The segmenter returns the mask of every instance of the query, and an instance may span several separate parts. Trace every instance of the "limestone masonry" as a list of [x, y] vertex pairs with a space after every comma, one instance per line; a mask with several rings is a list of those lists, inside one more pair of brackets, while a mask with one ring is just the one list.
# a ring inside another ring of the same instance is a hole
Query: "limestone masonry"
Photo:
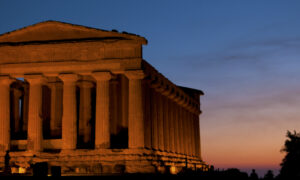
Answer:
[[147, 45], [147, 40], [140, 36], [124, 32], [108, 31], [54, 21], [46, 21], [14, 31], [0, 35], [0, 167], [4, 170], [5, 162], [5, 153], [9, 153], [9, 165], [20, 173], [28, 172], [33, 164], [46, 163], [50, 172], [59, 169], [62, 175], [76, 175], [85, 174], [96, 175], [116, 173], [161, 173], [165, 172], [178, 173], [184, 166], [195, 170], [206, 166], [201, 157], [199, 120], [200, 110], [200, 98], [202, 91], [178, 86], [171, 82], [142, 58], [142, 45]]

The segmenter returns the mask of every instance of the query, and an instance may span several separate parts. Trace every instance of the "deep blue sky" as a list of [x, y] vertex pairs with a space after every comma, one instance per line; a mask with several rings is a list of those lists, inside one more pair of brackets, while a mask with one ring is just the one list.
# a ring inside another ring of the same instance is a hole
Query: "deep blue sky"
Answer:
[[264, 169], [277, 169], [284, 154], [279, 152], [284, 144], [286, 130], [299, 130], [300, 87], [299, 83], [300, 77], [300, 1], [296, 0], [225, 0], [189, 0], [175, 1], [111, 0], [107, 1], [93, 0], [84, 1], [80, 0], [0, 0], [0, 34], [46, 20], [56, 20], [108, 30], [116, 29], [122, 31], [138, 34], [148, 39], [148, 45], [144, 47], [144, 58], [169, 79], [179, 85], [186, 86], [203, 90], [206, 95], [202, 97], [201, 134], [203, 159], [219, 168], [237, 167], [243, 169], [259, 168]]

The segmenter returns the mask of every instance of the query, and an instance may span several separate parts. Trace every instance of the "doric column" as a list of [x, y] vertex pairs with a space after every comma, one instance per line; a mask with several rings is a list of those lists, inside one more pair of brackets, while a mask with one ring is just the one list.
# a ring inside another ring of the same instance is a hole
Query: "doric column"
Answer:
[[145, 76], [142, 70], [139, 70], [135, 71], [126, 71], [125, 74], [128, 77], [129, 81], [129, 116], [128, 120], [129, 125], [128, 126], [129, 144], [129, 148], [144, 148], [144, 117], [143, 100], [142, 84], [142, 80]]
[[91, 96], [91, 88], [93, 87], [93, 83], [91, 81], [83, 80], [84, 81], [80, 81], [79, 85], [80, 89], [80, 98], [79, 117], [79, 134], [82, 138], [83, 143], [86, 144], [90, 142], [91, 142], [92, 135], [91, 132], [92, 128], [91, 123], [92, 115]]
[[185, 127], [186, 143], [186, 154], [189, 155], [190, 155], [190, 143], [191, 145], [190, 137], [189, 122], [188, 116], [188, 112], [185, 108], [184, 110], [184, 115]]
[[0, 151], [5, 151], [10, 149], [10, 84], [12, 83], [12, 79], [9, 78], [9, 76], [0, 76], [0, 121]]
[[181, 148], [180, 139], [180, 135], [179, 130], [181, 127], [179, 125], [178, 109], [178, 105], [174, 102], [172, 102], [173, 106], [173, 111], [172, 115], [173, 113], [174, 125], [174, 134], [175, 138], [174, 136], [175, 142], [174, 141], [175, 145], [175, 151], [176, 153], [180, 153], [180, 146]]
[[194, 121], [192, 117], [192, 113], [190, 111], [189, 113], [189, 117], [191, 132], [191, 155], [194, 156], [195, 144], [194, 134], [195, 128], [193, 121], [194, 123]]
[[196, 139], [197, 145], [196, 143], [197, 156], [201, 158], [201, 142], [200, 129], [200, 125], [199, 116], [197, 115], [195, 115], [195, 119], [196, 123], [195, 121], [196, 127]]
[[151, 101], [150, 97], [151, 93], [150, 90], [151, 92], [150, 86], [148, 80], [143, 82], [146, 82], [143, 85], [145, 97], [144, 103], [143, 105], [145, 109], [144, 118], [145, 139], [145, 147], [149, 149], [153, 148], [152, 147], [152, 142], [151, 138], [152, 134], [152, 129], [151, 112]]
[[95, 135], [95, 147], [96, 149], [105, 148], [110, 148], [110, 121], [109, 123], [110, 116], [109, 105], [110, 107], [109, 94], [109, 81], [112, 77], [112, 75], [108, 72], [95, 72], [91, 75], [96, 79], [96, 104]]
[[158, 146], [158, 115], [157, 97], [157, 93], [152, 87], [151, 90], [151, 100], [150, 98], [151, 104], [151, 109], [152, 113], [151, 117], [152, 125], [152, 143], [153, 149], [157, 150], [159, 149]]
[[77, 105], [76, 98], [76, 82], [78, 79], [78, 75], [74, 74], [62, 74], [58, 76], [63, 82], [63, 106], [62, 127], [62, 149], [65, 150], [71, 150], [76, 149], [77, 141], [77, 108], [76, 103]]
[[191, 118], [190, 113], [187, 109], [187, 120], [188, 124], [187, 128], [188, 132], [188, 136], [189, 142], [188, 140], [189, 150], [189, 155], [191, 155], [192, 157], [193, 151], [193, 136], [192, 138], [193, 127], [191, 123], [192, 123], [192, 119]]
[[12, 106], [11, 112], [13, 113], [12, 116], [13, 119], [12, 119], [14, 123], [13, 132], [18, 134], [19, 136], [19, 132], [21, 131], [20, 121], [21, 121], [20, 117], [21, 119], [20, 104], [20, 97], [22, 96], [22, 92], [21, 90], [17, 88], [13, 88], [12, 92], [13, 94]]
[[191, 113], [191, 119], [193, 127], [193, 137], [192, 135], [193, 139], [193, 156], [196, 156], [196, 143], [197, 145], [196, 138], [196, 126], [195, 122], [194, 115], [195, 114]]
[[188, 110], [185, 109], [185, 122], [186, 124], [185, 129], [186, 127], [185, 131], [186, 129], [185, 133], [186, 131], [187, 145], [186, 143], [187, 149], [187, 155], [191, 155], [191, 135], [190, 131], [191, 133], [190, 125], [189, 114]]
[[193, 112], [192, 117], [194, 129], [194, 156], [197, 156], [197, 125], [194, 114]]
[[50, 89], [51, 93], [51, 103], [50, 114], [51, 112], [50, 119], [51, 117], [50, 124], [50, 133], [51, 137], [59, 138], [61, 137], [62, 121], [61, 116], [62, 118], [62, 97], [62, 83], [57, 81], [51, 81], [53, 82], [48, 82], [48, 85]]
[[183, 107], [181, 107], [182, 109], [182, 116], [183, 126], [183, 130], [184, 146], [184, 154], [187, 155], [188, 155], [188, 137], [187, 126], [186, 111]]
[[162, 97], [162, 101], [163, 107], [162, 105], [163, 117], [163, 127], [164, 137], [163, 135], [164, 139], [164, 150], [169, 152], [170, 150], [170, 134], [169, 127], [170, 129], [169, 122], [169, 114], [168, 112], [169, 110], [167, 98], [163, 95], [160, 97]]
[[118, 95], [119, 97], [118, 89], [119, 91], [118, 85], [119, 87], [119, 81], [117, 78], [117, 76], [113, 76], [110, 82], [110, 93], [111, 91], [110, 98], [111, 96], [110, 101], [110, 133], [113, 135], [117, 135], [118, 131], [117, 126], [118, 128], [119, 118], [119, 114], [120, 116], [119, 109], [120, 111], [119, 107], [120, 103], [119, 99]]
[[27, 134], [28, 130], [28, 120], [29, 104], [29, 84], [27, 83], [23, 83], [24, 93], [22, 105], [23, 107], [22, 106], [23, 116], [23, 121], [22, 132], [26, 132]]
[[175, 125], [174, 112], [174, 108], [173, 103], [169, 98], [168, 100], [168, 108], [169, 106], [168, 112], [169, 116], [168, 114], [170, 129], [170, 151], [172, 152], [176, 152], [175, 145]]
[[29, 151], [38, 152], [43, 150], [42, 143], [43, 137], [42, 116], [42, 84], [43, 84], [45, 80], [43, 76], [41, 75], [26, 75], [25, 78], [29, 83], [29, 103], [28, 124], [28, 137], [27, 150]]
[[179, 128], [178, 127], [179, 133], [179, 140], [180, 144], [179, 142], [180, 152], [182, 154], [184, 154], [185, 150], [185, 146], [184, 131], [184, 127], [183, 112], [183, 108], [179, 105], [177, 105], [178, 109], [177, 116], [178, 116]]
[[121, 78], [121, 87], [120, 85], [121, 89], [121, 124], [122, 128], [127, 128], [128, 126], [128, 88], [129, 90], [128, 85], [128, 78], [127, 80], [126, 76], [122, 75]]
[[165, 150], [164, 145], [164, 127], [163, 116], [164, 112], [163, 107], [163, 101], [162, 96], [159, 91], [158, 93], [157, 91], [157, 108], [158, 124], [158, 146], [159, 150], [163, 151]]

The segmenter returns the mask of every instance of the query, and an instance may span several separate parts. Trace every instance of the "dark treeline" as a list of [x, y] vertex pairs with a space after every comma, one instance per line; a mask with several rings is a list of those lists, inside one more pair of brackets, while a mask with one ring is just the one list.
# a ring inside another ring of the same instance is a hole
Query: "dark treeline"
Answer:
[[248, 173], [240, 171], [239, 169], [235, 168], [230, 168], [226, 170], [215, 170], [212, 168], [208, 171], [204, 171], [206, 172], [200, 171], [190, 171], [188, 170], [184, 172], [184, 171], [179, 174], [179, 176], [187, 176], [196, 177], [202, 180], [203, 179], [219, 179], [221, 180], [225, 179], [238, 180], [268, 180], [275, 179], [273, 172], [270, 170], [266, 173], [264, 177], [260, 178], [258, 176], [254, 168], [250, 174], [249, 176]]

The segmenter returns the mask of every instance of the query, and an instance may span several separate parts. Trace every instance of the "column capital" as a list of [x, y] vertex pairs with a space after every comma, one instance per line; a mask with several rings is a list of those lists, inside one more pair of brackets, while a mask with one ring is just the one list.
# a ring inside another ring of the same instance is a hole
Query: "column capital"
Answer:
[[78, 83], [81, 88], [92, 88], [93, 86], [93, 82], [86, 80], [81, 80], [83, 81], [79, 81]]
[[16, 98], [20, 98], [22, 94], [23, 94], [21, 90], [16, 88], [12, 88], [12, 90], [14, 94], [14, 95]]
[[172, 101], [173, 100], [176, 98], [176, 92], [174, 88], [172, 87], [171, 86], [171, 91], [169, 95], [169, 97]]
[[135, 80], [139, 79], [142, 79], [146, 77], [146, 75], [143, 70], [128, 70], [130, 71], [125, 71], [125, 73], [124, 73], [127, 78], [130, 79], [137, 79]]
[[164, 92], [166, 91], [166, 86], [163, 81], [160, 81], [159, 85], [155, 87], [156, 91], [161, 93], [162, 95], [163, 93]]
[[174, 101], [178, 103], [176, 104], [182, 105], [183, 103], [183, 99], [184, 99], [182, 95], [180, 93], [176, 92], [175, 93]]
[[76, 82], [79, 78], [80, 77], [76, 74], [60, 74], [59, 77], [64, 83], [68, 82], [73, 83], [71, 82]]
[[45, 82], [46, 80], [44, 76], [39, 74], [36, 74], [32, 75], [24, 75], [25, 80], [29, 82], [29, 84], [40, 84]]
[[10, 79], [10, 76], [5, 76], [1, 75], [0, 78], [0, 84], [7, 85], [9, 85], [14, 81], [11, 77]]
[[152, 81], [150, 84], [150, 86], [158, 91], [162, 88], [163, 85], [161, 81], [157, 80], [158, 81]]
[[109, 72], [94, 72], [91, 74], [94, 79], [96, 79], [96, 81], [107, 81], [111, 79], [112, 78], [112, 74]]
[[149, 76], [148, 80], [150, 84], [151, 87], [155, 88], [159, 86], [160, 84], [159, 78], [156, 76], [152, 74], [152, 75]]
[[111, 79], [110, 83], [114, 85], [116, 85], [120, 83], [116, 76], [113, 76]]
[[168, 97], [169, 97], [169, 96], [172, 92], [172, 88], [168, 85], [166, 85], [162, 92], [162, 94]]
[[187, 98], [184, 94], [183, 99], [182, 106], [188, 109], [189, 103], [188, 96]]
[[57, 77], [59, 76], [46, 76], [47, 80], [47, 81], [50, 85], [51, 82], [52, 84], [55, 83], [62, 83], [62, 81]]

